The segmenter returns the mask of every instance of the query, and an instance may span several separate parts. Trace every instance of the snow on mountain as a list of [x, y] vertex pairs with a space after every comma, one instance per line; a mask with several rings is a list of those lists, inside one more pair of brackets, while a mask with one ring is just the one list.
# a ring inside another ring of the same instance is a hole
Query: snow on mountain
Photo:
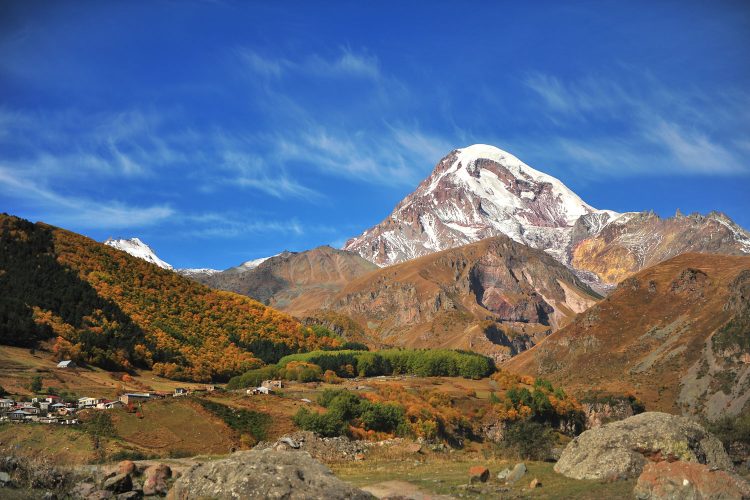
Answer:
[[195, 278], [201, 276], [210, 276], [222, 272], [219, 270], [207, 268], [182, 268], [175, 271], [186, 277], [191, 278]]
[[518, 242], [546, 251], [562, 261], [566, 261], [565, 254], [571, 239], [572, 228], [578, 219], [585, 215], [594, 215], [592, 223], [605, 224], [621, 215], [615, 212], [595, 209], [586, 203], [560, 181], [527, 165], [514, 156], [493, 146], [477, 144], [452, 152], [440, 161], [430, 176], [422, 182], [414, 192], [401, 201], [386, 220], [345, 244], [344, 249], [354, 251], [381, 266], [390, 265], [434, 252], [503, 234]]
[[172, 266], [159, 258], [148, 245], [142, 242], [138, 237], [127, 239], [116, 239], [110, 238], [105, 241], [104, 244], [125, 252], [135, 257], [139, 258], [156, 265], [162, 268], [172, 270]]

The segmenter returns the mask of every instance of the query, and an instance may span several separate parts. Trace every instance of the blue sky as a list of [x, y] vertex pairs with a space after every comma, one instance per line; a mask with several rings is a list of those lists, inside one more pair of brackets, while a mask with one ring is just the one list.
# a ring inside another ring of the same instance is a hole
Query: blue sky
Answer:
[[96, 238], [140, 236], [165, 260], [179, 267], [225, 267], [286, 249], [303, 250], [325, 243], [336, 246], [382, 220], [450, 150], [474, 143], [489, 143], [511, 152], [535, 168], [557, 176], [592, 206], [620, 211], [655, 209], [658, 213], [723, 211], [747, 229], [750, 225], [750, 11], [746, 2], [387, 2], [28, 2], [0, 3], [0, 211], [55, 224]]

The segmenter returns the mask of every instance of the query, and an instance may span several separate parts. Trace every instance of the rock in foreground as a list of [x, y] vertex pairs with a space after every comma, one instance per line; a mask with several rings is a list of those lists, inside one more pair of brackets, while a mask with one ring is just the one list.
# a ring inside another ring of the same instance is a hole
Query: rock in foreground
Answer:
[[328, 468], [315, 460], [308, 453], [267, 450], [252, 450], [233, 454], [229, 458], [197, 465], [185, 472], [175, 483], [169, 497], [175, 500], [185, 500], [203, 498], [225, 499], [246, 498], [323, 499], [370, 499], [375, 497], [336, 478]]
[[656, 412], [648, 412], [584, 432], [568, 444], [554, 468], [556, 472], [575, 479], [622, 479], [638, 477], [648, 462], [679, 461], [707, 464], [718, 469], [732, 469], [732, 464], [720, 441], [711, 435], [697, 423], [687, 418]]
[[661, 463], [648, 463], [639, 478], [634, 491], [635, 497], [640, 500], [681, 500], [685, 499], [722, 500], [750, 498], [750, 484], [738, 476], [724, 471], [712, 470], [709, 466], [701, 464], [688, 462]]

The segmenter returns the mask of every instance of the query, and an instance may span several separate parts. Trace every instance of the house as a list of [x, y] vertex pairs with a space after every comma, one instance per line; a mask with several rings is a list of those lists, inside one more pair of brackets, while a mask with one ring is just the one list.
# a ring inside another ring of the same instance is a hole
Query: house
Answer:
[[50, 403], [46, 401], [43, 401], [38, 403], [39, 404], [39, 408], [41, 411], [42, 412], [47, 412], [50, 405]]
[[267, 387], [264, 387], [260, 386], [262, 387], [258, 387], [251, 389], [249, 389], [245, 392], [249, 395], [265, 394], [267, 395], [273, 393], [273, 390]]
[[3, 398], [1, 399], [0, 400], [0, 411], [7, 410], [15, 406], [15, 401], [11, 399]]
[[78, 403], [78, 408], [90, 408], [97, 407], [95, 406], [103, 400], [100, 398], [82, 397], [84, 398], [79, 398]]
[[145, 401], [151, 398], [151, 394], [147, 393], [127, 393], [120, 396], [119, 400], [125, 405], [138, 402]]
[[63, 400], [62, 399], [62, 398], [58, 396], [54, 395], [49, 395], [45, 397], [45, 401], [51, 404], [58, 403]]
[[19, 409], [12, 412], [9, 415], [10, 420], [19, 422], [23, 421], [27, 419], [27, 417], [31, 417], [31, 414], [30, 414], [23, 410]]
[[69, 369], [76, 368], [77, 366], [74, 361], [70, 360], [63, 360], [65, 361], [61, 361], [57, 364], [57, 368], [64, 368]]
[[205, 386], [205, 390], [208, 392], [213, 392], [216, 390], [216, 386], [211, 384]]
[[283, 387], [283, 382], [280, 380], [266, 380], [261, 383], [261, 387], [263, 387], [271, 389], [282, 389]]
[[175, 388], [173, 396], [176, 397], [187, 395], [189, 394], [189, 393], [188, 389], [180, 387], [176, 387], [178, 388]]
[[63, 414], [67, 413], [67, 408], [65, 404], [59, 403], [53, 403], [55, 404], [50, 405], [48, 409], [48, 411], [57, 413], [59, 414]]
[[122, 408], [126, 405], [121, 401], [117, 400], [115, 401], [111, 401], [104, 404], [104, 408], [109, 410], [110, 409]]

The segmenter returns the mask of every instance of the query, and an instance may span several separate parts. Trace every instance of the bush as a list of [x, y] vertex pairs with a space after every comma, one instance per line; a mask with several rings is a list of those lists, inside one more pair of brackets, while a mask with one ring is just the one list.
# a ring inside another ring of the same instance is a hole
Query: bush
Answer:
[[707, 423], [706, 428], [720, 440], [728, 451], [731, 443], [743, 443], [750, 446], [750, 413], [746, 412], [734, 417], [725, 417], [714, 422]]
[[401, 407], [397, 405], [388, 403], [371, 403], [364, 405], [364, 410], [361, 412], [360, 419], [365, 429], [383, 432], [395, 432], [405, 421], [405, 410]]
[[249, 371], [243, 374], [230, 379], [227, 385], [227, 389], [231, 390], [252, 387], [258, 387], [263, 381], [278, 378], [279, 368], [275, 365], [271, 365]]
[[42, 377], [38, 375], [37, 375], [32, 378], [32, 379], [29, 385], [29, 389], [35, 394], [41, 392], [42, 388]]
[[309, 411], [305, 408], [301, 408], [293, 418], [294, 423], [301, 428], [318, 434], [325, 437], [333, 437], [343, 435], [346, 429], [346, 425], [339, 414], [331, 411], [321, 414]]
[[531, 421], [520, 421], [511, 424], [506, 428], [501, 446], [505, 451], [525, 460], [544, 460], [548, 458], [555, 440], [553, 431], [549, 428], [539, 423]]

